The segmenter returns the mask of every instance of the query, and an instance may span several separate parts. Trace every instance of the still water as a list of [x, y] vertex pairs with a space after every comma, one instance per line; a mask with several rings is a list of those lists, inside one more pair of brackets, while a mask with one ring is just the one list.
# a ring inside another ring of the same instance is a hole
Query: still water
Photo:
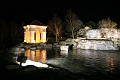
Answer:
[[92, 75], [97, 73], [98, 74], [107, 74], [120, 75], [120, 52], [118, 51], [101, 51], [87, 50], [75, 49], [77, 50], [72, 50], [67, 53], [63, 51], [62, 53], [59, 49], [47, 49], [41, 50], [37, 49], [39, 50], [26, 50], [25, 52], [25, 56], [27, 56], [29, 60], [32, 60], [38, 62], [50, 64], [66, 69], [70, 71], [71, 72], [76, 73], [80, 73], [89, 75], [93, 74]]

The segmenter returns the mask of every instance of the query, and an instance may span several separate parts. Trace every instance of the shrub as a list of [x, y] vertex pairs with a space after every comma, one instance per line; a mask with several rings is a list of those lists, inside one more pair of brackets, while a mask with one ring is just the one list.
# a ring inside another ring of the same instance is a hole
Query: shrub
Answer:
[[54, 44], [56, 42], [55, 38], [51, 37], [48, 37], [47, 40], [47, 42], [45, 43], [50, 44]]

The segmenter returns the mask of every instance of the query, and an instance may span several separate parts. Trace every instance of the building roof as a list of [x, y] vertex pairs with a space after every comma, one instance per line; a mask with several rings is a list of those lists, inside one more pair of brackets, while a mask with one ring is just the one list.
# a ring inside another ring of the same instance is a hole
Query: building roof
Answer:
[[46, 26], [46, 25], [36, 20], [35, 20], [29, 25], [35, 25]]

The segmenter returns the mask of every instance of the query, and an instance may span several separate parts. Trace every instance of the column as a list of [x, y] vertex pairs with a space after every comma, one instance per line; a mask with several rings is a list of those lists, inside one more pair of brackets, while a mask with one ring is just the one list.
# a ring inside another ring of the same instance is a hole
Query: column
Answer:
[[28, 34], [30, 34], [28, 30], [27, 29], [24, 33], [24, 42], [28, 43], [29, 41], [30, 35]]
[[26, 42], [26, 32], [24, 32], [24, 42]]
[[30, 33], [27, 29], [26, 34], [26, 42], [28, 43], [30, 40]]
[[42, 42], [46, 42], [46, 32], [41, 32], [41, 40]]
[[36, 43], [39, 43], [40, 41], [40, 34], [39, 30], [36, 30]]
[[34, 36], [34, 31], [30, 31], [30, 43], [35, 43]]

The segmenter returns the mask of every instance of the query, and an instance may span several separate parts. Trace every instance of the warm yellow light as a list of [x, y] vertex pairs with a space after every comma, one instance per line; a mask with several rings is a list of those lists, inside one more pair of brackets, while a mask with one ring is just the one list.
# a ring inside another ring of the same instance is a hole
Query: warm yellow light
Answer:
[[113, 58], [110, 58], [110, 68], [111, 74], [114, 69], [114, 62]]
[[47, 58], [46, 54], [47, 54], [46, 50], [39, 50], [41, 49], [31, 50], [30, 49], [25, 51], [25, 56], [29, 57], [26, 59], [31, 60], [38, 62], [45, 63], [46, 63], [46, 56]]
[[26, 29], [26, 26], [22, 27], [25, 29]]
[[41, 42], [45, 43], [46, 41], [46, 30], [47, 26], [42, 26], [32, 25], [28, 25], [23, 27], [25, 29], [24, 32], [25, 30], [24, 35], [24, 42], [29, 43], [40, 43]]
[[37, 30], [35, 31], [36, 35], [35, 34], [36, 38], [36, 43], [39, 43], [40, 41], [40, 37], [41, 33], [40, 35], [41, 30]]
[[27, 27], [28, 31], [30, 27], [28, 24]]

